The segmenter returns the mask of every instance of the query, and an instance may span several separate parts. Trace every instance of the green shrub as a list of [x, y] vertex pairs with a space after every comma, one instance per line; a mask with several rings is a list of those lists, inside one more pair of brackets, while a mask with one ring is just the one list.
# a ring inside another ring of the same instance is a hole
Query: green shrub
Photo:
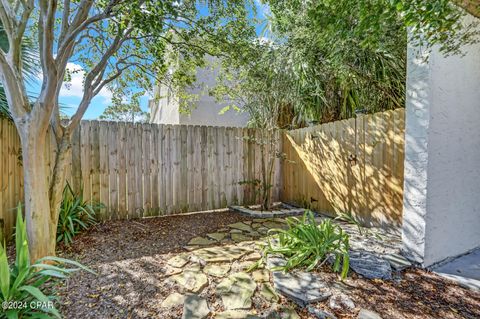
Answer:
[[[59, 280], [65, 279], [70, 273], [82, 269], [92, 272], [89, 269], [74, 261], [56, 257], [46, 257], [38, 260], [33, 264], [30, 263], [30, 258], [29, 254], [26, 230], [26, 226], [23, 220], [20, 205], [17, 211], [17, 217], [15, 231], [16, 256], [15, 261], [11, 267], [8, 263], [5, 245], [0, 245], [0, 301], [2, 305], [3, 314], [0, 313], [0, 317], [13, 318], [60, 318], [60, 314], [53, 304], [55, 296], [49, 295], [46, 291], [51, 289], [52, 284]], [[65, 268], [66, 263], [76, 268]]]
[[67, 184], [64, 189], [57, 228], [57, 242], [62, 242], [66, 245], [70, 245], [73, 241], [73, 237], [82, 231], [87, 229], [96, 223], [95, 212], [104, 207], [104, 204], [95, 204], [87, 202], [83, 198], [83, 193], [75, 194], [69, 184]]
[[278, 267], [282, 270], [287, 271], [293, 268], [302, 267], [306, 267], [309, 272], [315, 267], [322, 265], [333, 257], [333, 270], [336, 272], [341, 272], [342, 279], [346, 278], [349, 268], [349, 236], [339, 226], [334, 224], [328, 219], [323, 221], [317, 225], [312, 212], [308, 210], [301, 219], [293, 217], [285, 219], [289, 227], [287, 230], [275, 229], [270, 230], [277, 234], [278, 242], [272, 243], [270, 240], [265, 250], [265, 255], [272, 254], [282, 254], [287, 260], [285, 267]]

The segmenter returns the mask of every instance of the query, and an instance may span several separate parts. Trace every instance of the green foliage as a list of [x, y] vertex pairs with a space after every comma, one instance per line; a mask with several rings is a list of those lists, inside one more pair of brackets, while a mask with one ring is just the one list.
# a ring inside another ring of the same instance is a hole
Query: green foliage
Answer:
[[[52, 284], [58, 281], [66, 278], [73, 272], [82, 269], [91, 272], [93, 272], [77, 262], [57, 257], [46, 257], [39, 260], [32, 264], [30, 262], [26, 230], [26, 226], [23, 220], [21, 209], [19, 205], [17, 212], [15, 240], [16, 250], [16, 256], [14, 264], [10, 266], [7, 258], [5, 245], [0, 245], [0, 298], [6, 318], [60, 318], [60, 314], [53, 304], [55, 299], [54, 295], [47, 293], [52, 291]], [[75, 268], [68, 268], [63, 265], [70, 265]]]
[[326, 122], [353, 117], [356, 111], [372, 113], [405, 106], [407, 27], [411, 30], [411, 43], [428, 47], [438, 44], [444, 53], [457, 53], [462, 45], [475, 42], [475, 22], [463, 26], [460, 19], [464, 13], [446, 0], [325, 0], [313, 1], [291, 0], [266, 0], [272, 12], [268, 18], [268, 40], [256, 41], [242, 47], [230, 47], [238, 53], [231, 55], [224, 61], [220, 84], [212, 93], [249, 112], [256, 127], [265, 127], [265, 122], [288, 128], [302, 126], [312, 122]]
[[[243, 0], [221, 1], [196, 1], [190, 0], [173, 2], [135, 1], [121, 2], [113, 8], [115, 18], [100, 21], [91, 25], [98, 32], [84, 32], [86, 38], [76, 46], [75, 62], [88, 73], [102, 57], [109, 46], [117, 35], [128, 30], [128, 38], [113, 55], [104, 73], [104, 79], [113, 79], [105, 85], [113, 92], [128, 96], [130, 89], [153, 92], [155, 85], [160, 83], [169, 87], [178, 96], [186, 94], [185, 88], [195, 82], [195, 68], [205, 66], [204, 58], [206, 54], [214, 56], [221, 55], [231, 42], [244, 43], [255, 36], [255, 31], [248, 17], [252, 2]], [[93, 10], [101, 11], [110, 3], [102, 1], [94, 3]], [[120, 103], [114, 103], [111, 114], [104, 114], [107, 119], [113, 114], [124, 113], [117, 110]], [[183, 111], [186, 106], [181, 105]]]
[[[112, 104], [106, 107], [103, 113], [99, 117], [100, 119], [105, 120], [109, 120], [129, 122], [133, 123], [142, 122], [148, 122], [148, 112], [143, 111], [140, 107], [140, 98], [144, 95], [144, 91], [135, 92], [130, 94], [125, 92], [129, 89], [125, 88], [114, 92], [112, 99]], [[129, 102], [124, 102], [126, 98]]]
[[[463, 53], [462, 46], [478, 42], [478, 21], [473, 20], [466, 23], [462, 22], [462, 18], [468, 11], [478, 17], [479, 10], [480, 6], [476, 0], [431, 0], [427, 1], [423, 0], [390, 0], [401, 15], [405, 26], [411, 29], [411, 40], [413, 44], [428, 48], [436, 46], [446, 55]], [[469, 11], [462, 10], [461, 6], [462, 6]]]
[[75, 194], [69, 184], [68, 182], [63, 191], [63, 197], [60, 209], [59, 218], [57, 228], [57, 242], [62, 242], [66, 245], [70, 245], [73, 241], [74, 236], [75, 236], [82, 231], [87, 229], [96, 223], [96, 219], [95, 217], [96, 213], [99, 209], [104, 208], [104, 204], [93, 204], [84, 200], [82, 192]]
[[346, 278], [349, 268], [349, 237], [339, 226], [334, 224], [328, 219], [323, 221], [317, 225], [312, 212], [308, 210], [302, 218], [291, 217], [287, 218], [288, 230], [276, 229], [270, 231], [277, 233], [278, 239], [278, 244], [270, 241], [265, 250], [265, 254], [281, 254], [287, 258], [286, 266], [278, 268], [288, 272], [291, 268], [305, 267], [309, 271], [333, 258], [333, 271], [341, 273], [341, 278]]

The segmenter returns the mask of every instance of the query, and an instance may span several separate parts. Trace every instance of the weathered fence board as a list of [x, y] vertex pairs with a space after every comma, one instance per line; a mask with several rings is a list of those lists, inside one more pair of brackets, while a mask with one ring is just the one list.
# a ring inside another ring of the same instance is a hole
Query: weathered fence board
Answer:
[[[83, 121], [73, 135], [71, 162], [68, 166], [67, 179], [76, 191], [83, 189], [84, 199], [103, 203], [108, 207], [99, 214], [101, 220], [133, 218], [220, 208], [239, 203], [252, 204], [256, 198], [250, 196], [244, 197], [243, 194], [253, 194], [252, 185], [239, 183], [259, 176], [259, 144], [243, 138], [255, 135], [255, 130], [236, 128], [123, 123], [92, 121]], [[0, 120], [0, 220], [9, 235], [14, 221], [14, 207], [23, 200], [23, 182], [20, 141], [14, 125], [6, 120]], [[46, 151], [49, 157], [48, 166], [52, 169], [54, 160], [53, 141], [49, 141]], [[279, 189], [274, 188], [272, 192], [278, 201]], [[277, 180], [274, 187], [279, 187], [281, 181]]]
[[287, 132], [284, 136], [283, 147], [286, 157], [284, 164], [281, 168], [283, 177], [282, 200], [294, 202], [329, 214], [350, 213], [362, 223], [389, 226], [399, 225], [402, 221], [403, 194], [404, 154], [404, 109], [368, 115], [361, 115], [356, 119], [350, 119]]

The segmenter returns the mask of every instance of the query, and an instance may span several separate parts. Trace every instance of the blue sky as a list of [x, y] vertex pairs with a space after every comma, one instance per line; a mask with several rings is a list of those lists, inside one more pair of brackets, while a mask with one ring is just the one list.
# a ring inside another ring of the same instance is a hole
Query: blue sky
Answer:
[[[72, 75], [71, 82], [63, 86], [60, 92], [59, 101], [63, 108], [63, 112], [70, 116], [75, 112], [83, 94], [83, 73], [80, 71]], [[99, 117], [110, 103], [112, 95], [110, 91], [104, 89], [93, 99], [83, 118], [86, 119], [95, 119]], [[257, 7], [257, 18], [264, 19], [269, 10], [268, 5], [263, 4], [258, 0], [254, 0]], [[34, 96], [37, 95], [40, 89], [41, 81], [40, 79], [37, 83], [30, 83], [27, 88], [30, 94]], [[146, 94], [140, 99], [141, 107], [144, 111], [148, 111], [148, 101], [150, 97]], [[82, 70], [81, 66], [70, 62], [68, 66], [69, 69]], [[260, 34], [265, 24], [261, 24], [257, 26], [257, 34]]]

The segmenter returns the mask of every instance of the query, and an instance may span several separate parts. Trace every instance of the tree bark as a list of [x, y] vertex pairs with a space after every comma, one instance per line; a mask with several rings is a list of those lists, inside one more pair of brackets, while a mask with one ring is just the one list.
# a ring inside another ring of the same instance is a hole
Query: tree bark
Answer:
[[53, 256], [55, 253], [55, 246], [56, 240], [52, 238], [52, 234], [55, 230], [57, 226], [52, 223], [49, 199], [49, 187], [48, 183], [49, 169], [47, 165], [47, 153], [46, 149], [47, 143], [47, 133], [41, 134], [34, 128], [24, 128], [24, 130], [19, 130], [22, 149], [24, 180], [25, 210], [25, 216], [29, 245], [30, 259], [33, 262], [40, 258], [47, 256]]
[[37, 127], [36, 123], [30, 123], [25, 125], [19, 124], [22, 127], [19, 130], [22, 149], [24, 177], [25, 211], [25, 216], [29, 246], [30, 258], [33, 263], [40, 258], [47, 256], [54, 256], [56, 247], [56, 232], [63, 190], [66, 179], [66, 168], [68, 155], [71, 148], [69, 136], [62, 136], [56, 148], [54, 160], [54, 165], [52, 171], [47, 164], [47, 156], [51, 155], [48, 146], [48, 141], [53, 133], [50, 131], [43, 132], [42, 128]]

